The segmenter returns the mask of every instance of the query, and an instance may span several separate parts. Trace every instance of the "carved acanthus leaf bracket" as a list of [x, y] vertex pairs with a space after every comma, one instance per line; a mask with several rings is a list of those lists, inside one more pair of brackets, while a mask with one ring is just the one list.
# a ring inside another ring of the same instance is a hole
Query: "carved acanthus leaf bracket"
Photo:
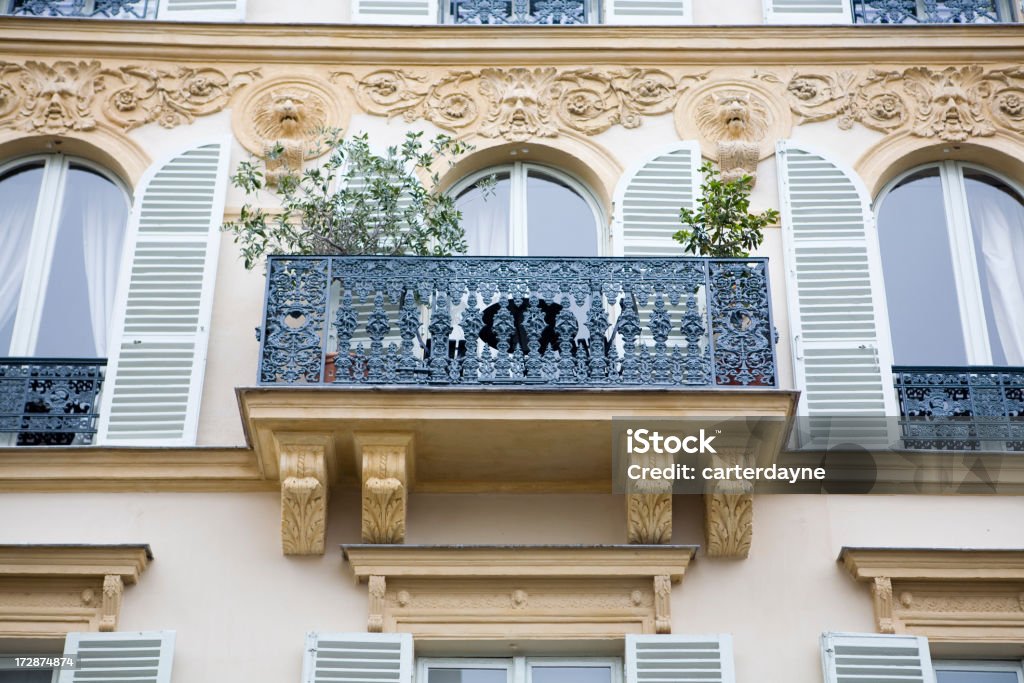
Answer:
[[[669, 480], [643, 479], [630, 480], [626, 495], [627, 529], [627, 542], [635, 544], [665, 544], [671, 542], [672, 530], [672, 482]], [[645, 467], [663, 469], [673, 465], [672, 455], [667, 453], [660, 454], [631, 454], [630, 464]]]
[[323, 444], [299, 444], [281, 444], [280, 457], [281, 501], [282, 511], [281, 524], [282, 546], [285, 555], [304, 555], [323, 554], [325, 549], [326, 519], [328, 496], [327, 446]]
[[[705, 528], [706, 552], [709, 557], [744, 559], [749, 555], [753, 529], [753, 504], [752, 483], [748, 481], [721, 480], [710, 484], [704, 495], [705, 509]], [[739, 465], [744, 468], [752, 463], [752, 454], [742, 449], [719, 448], [719, 455], [715, 457], [715, 465], [725, 467]]]
[[409, 433], [356, 433], [354, 437], [357, 467], [361, 477], [362, 499], [362, 539], [369, 543], [403, 543], [406, 531], [406, 514], [412, 457], [413, 438]]
[[102, 592], [102, 599], [99, 626], [99, 631], [116, 631], [118, 619], [124, 592], [124, 583], [122, 577], [116, 574], [111, 574], [104, 577]]
[[240, 71], [230, 75], [209, 67], [178, 66], [168, 69], [132, 66], [106, 68], [98, 61], [56, 61], [51, 64], [30, 60], [19, 64], [0, 61], [0, 127], [14, 127], [26, 131], [50, 134], [62, 134], [71, 131], [89, 131], [96, 128], [98, 118], [126, 131], [151, 122], [170, 128], [222, 110], [226, 107], [235, 91], [259, 77], [259, 70]]
[[348, 82], [357, 103], [367, 113], [384, 116], [401, 116], [408, 122], [425, 119], [446, 130], [475, 132], [484, 137], [520, 141], [536, 138], [550, 138], [566, 133], [598, 134], [616, 125], [631, 128], [639, 127], [643, 117], [671, 112], [680, 95], [693, 84], [706, 79], [706, 73], [674, 75], [664, 70], [651, 68], [598, 69], [590, 68], [522, 67], [506, 68], [491, 67], [477, 70], [452, 71], [442, 77], [396, 69], [378, 70], [360, 77], [347, 72], [334, 72], [330, 78]]
[[1024, 69], [1018, 66], [996, 69], [968, 65], [937, 68], [920, 66], [897, 70], [804, 71], [795, 73], [785, 82], [772, 74], [761, 74], [756, 77], [783, 87], [791, 108], [800, 123], [837, 119], [841, 129], [849, 129], [856, 123], [881, 132], [899, 132], [951, 142], [961, 142], [973, 137], [990, 137], [1000, 129], [1024, 134]]

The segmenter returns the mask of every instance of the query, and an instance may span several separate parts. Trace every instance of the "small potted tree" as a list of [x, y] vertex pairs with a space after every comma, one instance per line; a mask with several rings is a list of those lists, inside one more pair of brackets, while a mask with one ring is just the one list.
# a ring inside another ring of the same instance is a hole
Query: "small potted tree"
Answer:
[[[346, 138], [337, 130], [326, 130], [318, 138], [317, 156], [326, 156], [324, 163], [305, 169], [288, 169], [283, 173], [268, 174], [261, 161], [242, 161], [231, 182], [246, 192], [247, 200], [237, 220], [225, 223], [222, 229], [233, 234], [247, 269], [254, 269], [266, 255], [423, 255], [444, 256], [466, 252], [465, 237], [455, 199], [439, 190], [439, 172], [472, 147], [443, 134], [425, 142], [421, 132], [409, 132], [400, 146], [389, 147], [382, 153], [373, 152], [367, 134]], [[328, 353], [325, 381], [333, 381], [337, 353]], [[253, 203], [260, 194], [269, 194], [273, 208], [267, 209]], [[268, 158], [275, 161], [284, 151], [280, 145], [269, 152]]]

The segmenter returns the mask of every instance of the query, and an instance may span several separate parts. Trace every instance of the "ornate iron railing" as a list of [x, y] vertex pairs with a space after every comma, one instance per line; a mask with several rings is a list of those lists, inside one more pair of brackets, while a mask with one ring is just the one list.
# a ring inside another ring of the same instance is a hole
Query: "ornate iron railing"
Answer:
[[[8, 0], [7, 13], [13, 15], [79, 17], [114, 18], [123, 19], [143, 19], [155, 17], [156, 0]], [[0, 0], [0, 9], [5, 5], [4, 1]]]
[[972, 367], [893, 367], [893, 375], [901, 410], [901, 429], [905, 447], [915, 449], [1024, 451], [1024, 368]]
[[567, 25], [586, 24], [591, 22], [591, 13], [589, 9], [589, 0], [451, 0], [449, 7], [449, 22], [457, 24], [522, 24], [545, 25]]
[[931, 23], [961, 24], [980, 23], [995, 23], [1013, 20], [1003, 15], [1000, 0], [853, 0], [854, 19], [856, 23], [880, 24]]
[[643, 258], [283, 257], [269, 258], [259, 373], [260, 384], [407, 385], [498, 387], [775, 387], [777, 379], [766, 259]]
[[0, 433], [17, 435], [13, 439], [17, 445], [79, 445], [90, 444], [97, 429], [97, 397], [103, 381], [106, 363], [106, 359], [68, 359], [2, 358], [0, 362]]

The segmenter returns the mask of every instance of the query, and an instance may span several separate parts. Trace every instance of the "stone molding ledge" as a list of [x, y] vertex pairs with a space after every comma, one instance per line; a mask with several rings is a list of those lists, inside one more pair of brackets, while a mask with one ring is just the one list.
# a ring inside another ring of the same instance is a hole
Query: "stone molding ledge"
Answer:
[[511, 637], [541, 639], [557, 638], [568, 639], [620, 638], [629, 633], [669, 633], [671, 629], [670, 600], [671, 585], [680, 582], [696, 551], [696, 546], [660, 545], [598, 546], [413, 546], [364, 544], [341, 546], [357, 581], [368, 583], [369, 600], [368, 631], [373, 632], [411, 632], [419, 640], [491, 640]]
[[904, 633], [926, 636], [935, 642], [976, 642], [1024, 644], [1024, 549], [988, 550], [954, 549], [844, 548], [838, 559], [854, 578], [870, 586], [877, 628], [880, 633]]

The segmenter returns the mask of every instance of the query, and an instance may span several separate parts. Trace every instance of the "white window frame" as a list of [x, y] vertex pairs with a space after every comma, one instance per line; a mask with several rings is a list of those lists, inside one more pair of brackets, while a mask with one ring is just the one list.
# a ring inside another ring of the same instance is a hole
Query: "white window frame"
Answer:
[[515, 161], [515, 162], [492, 166], [469, 175], [457, 182], [448, 193], [454, 198], [475, 183], [497, 173], [508, 172], [510, 184], [510, 223], [508, 252], [509, 256], [528, 256], [527, 195], [527, 175], [530, 170], [535, 170], [566, 184], [584, 200], [592, 212], [595, 224], [598, 251], [597, 256], [604, 256], [610, 253], [611, 239], [604, 213], [593, 192], [579, 180], [559, 169], [543, 164], [532, 162]]
[[63, 206], [68, 172], [72, 165], [83, 167], [107, 179], [123, 192], [126, 203], [126, 212], [131, 208], [131, 192], [121, 180], [107, 169], [86, 159], [59, 153], [39, 154], [19, 158], [0, 165], [0, 177], [20, 167], [43, 162], [43, 171], [26, 258], [26, 264], [10, 343], [5, 355], [12, 357], [33, 357], [37, 346], [39, 327], [44, 307]]
[[980, 671], [1011, 672], [1017, 674], [1017, 683], [1024, 683], [1024, 668], [1021, 661], [972, 660], [932, 660], [933, 668], [937, 678], [938, 671]]
[[1003, 182], [1024, 202], [1024, 187], [1002, 174], [981, 165], [957, 160], [944, 160], [914, 167], [891, 180], [877, 196], [874, 203], [874, 230], [878, 230], [880, 212], [889, 193], [911, 175], [930, 169], [938, 169], [945, 215], [948, 240], [968, 365], [989, 367], [993, 363], [991, 342], [988, 331], [988, 323], [985, 312], [982, 285], [979, 274], [963, 174], [964, 169], [976, 170]]
[[431, 668], [450, 669], [457, 668], [506, 670], [506, 683], [532, 683], [532, 668], [536, 666], [588, 668], [609, 668], [611, 672], [610, 683], [623, 683], [623, 659], [616, 657], [539, 657], [516, 656], [501, 658], [417, 658], [415, 679], [416, 683], [428, 683], [428, 673]]

